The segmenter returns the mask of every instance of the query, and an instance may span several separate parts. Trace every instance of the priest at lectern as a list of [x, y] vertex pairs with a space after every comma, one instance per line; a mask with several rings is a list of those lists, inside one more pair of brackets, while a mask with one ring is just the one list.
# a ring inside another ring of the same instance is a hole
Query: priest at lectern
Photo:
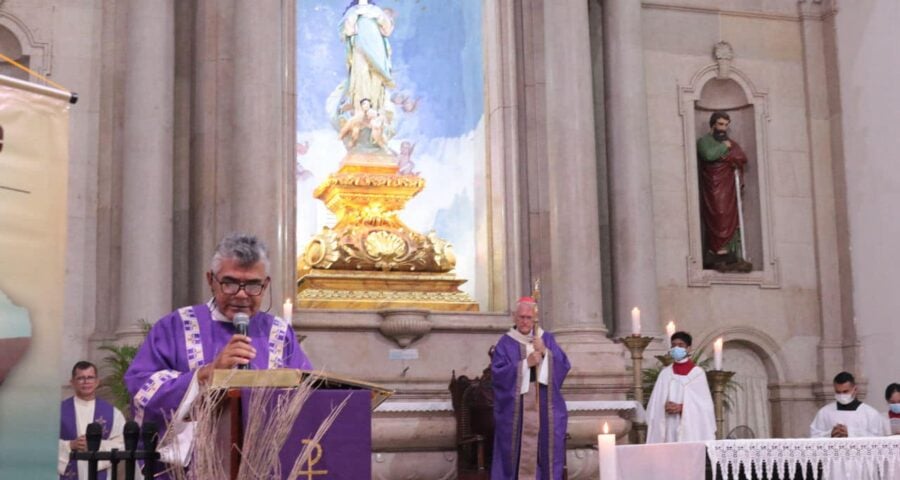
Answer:
[[[160, 450], [164, 462], [183, 463], [187, 461], [193, 437], [192, 423], [186, 422], [184, 430], [165, 436], [165, 427], [175, 411], [182, 416], [210, 377], [213, 370], [247, 366], [256, 370], [279, 368], [312, 369], [311, 363], [302, 350], [290, 325], [282, 319], [260, 310], [261, 301], [270, 283], [269, 262], [265, 245], [254, 236], [235, 234], [224, 237], [218, 245], [206, 275], [213, 297], [208, 303], [181, 308], [156, 321], [125, 375], [126, 386], [132, 396], [136, 422], [153, 421], [160, 426]], [[239, 326], [233, 322], [241, 313], [249, 318], [245, 334], [238, 333]]]

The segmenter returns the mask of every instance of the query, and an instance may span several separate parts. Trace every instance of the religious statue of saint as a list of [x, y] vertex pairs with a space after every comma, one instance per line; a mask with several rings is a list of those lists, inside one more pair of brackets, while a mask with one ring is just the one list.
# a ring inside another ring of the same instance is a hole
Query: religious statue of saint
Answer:
[[724, 112], [715, 112], [711, 115], [709, 123], [711, 131], [697, 140], [697, 150], [699, 166], [701, 203], [701, 217], [705, 234], [704, 268], [712, 268], [721, 272], [748, 272], [752, 270], [752, 264], [746, 261], [742, 239], [743, 221], [741, 202], [744, 169], [747, 163], [747, 156], [737, 142], [728, 137], [729, 115]]
[[385, 115], [372, 107], [372, 101], [364, 97], [349, 119], [342, 120], [338, 136], [343, 141], [349, 152], [354, 153], [386, 153], [393, 154], [386, 143], [394, 133]]
[[393, 103], [386, 101], [386, 89], [394, 86], [391, 70], [391, 48], [388, 38], [395, 27], [389, 11], [384, 10], [368, 0], [353, 0], [346, 9], [342, 18], [340, 30], [347, 53], [348, 79], [341, 85], [341, 98], [337, 112], [340, 137], [351, 153], [391, 153], [386, 145], [393, 134]]

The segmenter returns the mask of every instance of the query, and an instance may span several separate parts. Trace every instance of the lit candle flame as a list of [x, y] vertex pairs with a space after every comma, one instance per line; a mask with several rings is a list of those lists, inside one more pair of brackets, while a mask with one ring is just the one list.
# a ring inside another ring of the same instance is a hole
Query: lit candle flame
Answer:
[[604, 422], [603, 428], [603, 432], [604, 434], [608, 434], [609, 432], [609, 427], [607, 422]]
[[666, 326], [666, 330], [668, 337], [671, 337], [676, 331], [676, 327], [674, 321], [670, 321]]

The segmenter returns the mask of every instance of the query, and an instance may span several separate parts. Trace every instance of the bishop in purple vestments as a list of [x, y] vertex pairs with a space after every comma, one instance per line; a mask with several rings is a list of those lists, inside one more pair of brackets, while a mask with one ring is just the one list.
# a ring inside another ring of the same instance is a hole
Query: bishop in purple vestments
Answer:
[[[153, 421], [159, 426], [161, 438], [173, 412], [184, 402], [189, 402], [203, 384], [209, 381], [213, 369], [226, 369], [249, 364], [251, 369], [296, 368], [310, 370], [313, 366], [302, 350], [290, 325], [282, 319], [259, 310], [270, 279], [268, 275], [269, 263], [265, 247], [255, 236], [231, 235], [219, 242], [206, 277], [214, 298], [207, 303], [181, 308], [160, 319], [154, 325], [125, 375], [125, 382], [132, 396], [136, 422]], [[232, 320], [240, 312], [250, 317], [247, 335], [238, 334]]]
[[[561, 390], [563, 382], [570, 368], [570, 363], [552, 335], [535, 325], [536, 303], [531, 297], [525, 297], [519, 300], [514, 316], [515, 326], [498, 341], [492, 360], [495, 429], [491, 478], [495, 480], [515, 479], [532, 475], [535, 479], [562, 480], [566, 449], [565, 444], [568, 414]], [[535, 396], [535, 384], [539, 393]]]

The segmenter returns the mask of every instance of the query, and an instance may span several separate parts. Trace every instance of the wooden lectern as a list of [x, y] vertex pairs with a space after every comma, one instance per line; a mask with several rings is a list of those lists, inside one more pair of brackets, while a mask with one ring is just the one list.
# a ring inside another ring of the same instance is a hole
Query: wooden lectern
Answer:
[[[366, 428], [345, 429], [335, 435], [366, 436], [366, 438], [354, 438], [368, 446], [368, 455], [365, 460], [366, 464], [370, 463], [371, 445], [371, 412], [395, 392], [372, 383], [320, 372], [290, 369], [274, 369], [270, 370], [215, 370], [208, 388], [227, 390], [226, 398], [230, 419], [230, 479], [236, 480], [240, 468], [243, 443], [242, 389], [264, 388], [280, 388], [289, 389], [299, 386], [303, 381], [310, 380], [316, 390], [306, 402], [314, 402], [311, 411], [320, 411], [324, 408], [316, 408], [316, 402], [327, 403], [323, 406], [327, 410], [334, 406], [338, 394], [342, 394], [342, 398], [347, 397], [347, 391], [359, 391], [358, 396], [364, 391], [368, 392], [368, 409], [357, 400], [353, 420], [358, 422], [365, 421]], [[317, 475], [324, 479], [328, 478], [328, 470], [323, 468], [313, 471], [310, 465], [309, 476]], [[353, 443], [341, 438], [331, 438], [338, 445], [345, 445]], [[304, 404], [296, 423], [300, 424], [308, 405]], [[342, 459], [341, 465], [345, 465], [347, 459]], [[303, 429], [302, 424], [294, 427]]]

